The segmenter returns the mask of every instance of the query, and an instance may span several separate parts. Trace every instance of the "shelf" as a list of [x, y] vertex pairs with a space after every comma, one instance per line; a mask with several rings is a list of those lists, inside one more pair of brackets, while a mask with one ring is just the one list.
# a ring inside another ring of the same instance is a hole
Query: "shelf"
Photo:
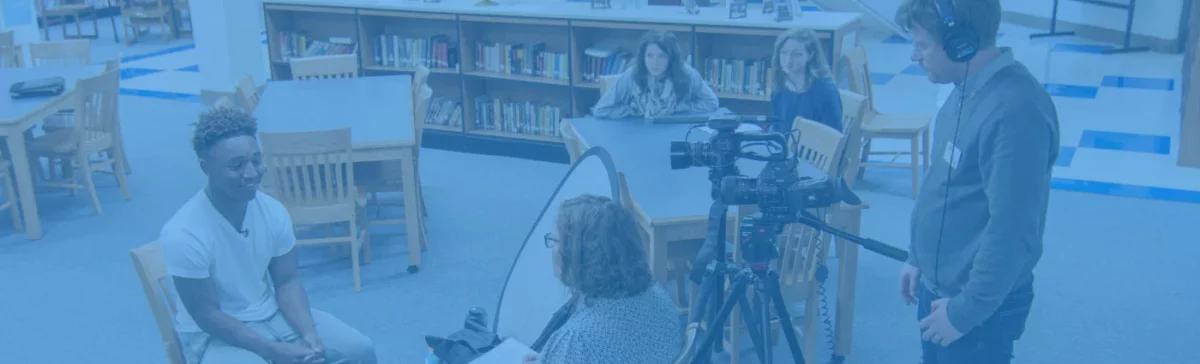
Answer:
[[567, 86], [569, 85], [569, 80], [564, 80], [552, 79], [543, 77], [524, 75], [510, 75], [491, 72], [475, 71], [471, 71], [462, 73], [467, 76], [503, 80], [517, 81], [550, 85]]
[[519, 139], [553, 143], [562, 143], [563, 141], [561, 137], [538, 135], [524, 134], [520, 133], [491, 130], [468, 130], [467, 133], [477, 135]]
[[[417, 68], [413, 67], [396, 67], [373, 65], [364, 65], [361, 67], [365, 70], [387, 72], [394, 72], [409, 73], [416, 72]], [[431, 74], [438, 74], [455, 75], [459, 74], [458, 70], [450, 68], [429, 68]]]
[[462, 131], [461, 127], [450, 126], [446, 125], [425, 123], [421, 127], [427, 130], [438, 130], [452, 132], [460, 132]]

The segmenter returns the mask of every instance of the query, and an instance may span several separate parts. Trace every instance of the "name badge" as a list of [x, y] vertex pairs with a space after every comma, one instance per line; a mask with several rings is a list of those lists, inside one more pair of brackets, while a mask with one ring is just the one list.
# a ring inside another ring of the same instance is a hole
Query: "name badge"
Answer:
[[947, 141], [946, 147], [943, 154], [943, 158], [952, 168], [957, 169], [960, 159], [961, 161], [962, 151], [958, 148], [951, 142]]

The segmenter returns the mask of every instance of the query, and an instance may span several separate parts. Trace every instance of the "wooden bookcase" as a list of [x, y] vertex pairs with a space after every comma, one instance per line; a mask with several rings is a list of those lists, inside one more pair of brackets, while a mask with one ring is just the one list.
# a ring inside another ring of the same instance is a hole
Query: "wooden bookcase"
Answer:
[[366, 77], [415, 71], [418, 63], [432, 69], [427, 83], [434, 89], [434, 99], [424, 128], [467, 140], [484, 139], [488, 145], [496, 141], [563, 148], [557, 128], [559, 119], [584, 116], [600, 96], [597, 76], [618, 73], [633, 62], [639, 40], [646, 30], [673, 31], [686, 58], [712, 85], [723, 106], [741, 114], [769, 114], [769, 88], [766, 76], [775, 37], [787, 28], [807, 24], [826, 40], [826, 52], [831, 60], [841, 52], [841, 39], [854, 33], [856, 45], [859, 14], [833, 13], [804, 14], [817, 17], [797, 23], [773, 23], [751, 8], [751, 16], [765, 19], [727, 19], [723, 9], [708, 8], [699, 16], [673, 14], [681, 7], [647, 7], [655, 16], [620, 14], [587, 9], [587, 3], [555, 3], [538, 12], [497, 7], [475, 7], [457, 0], [444, 0], [440, 3], [408, 2], [380, 5], [373, 1], [338, 1], [332, 6], [317, 0], [265, 0], [272, 79], [290, 79], [281, 34], [304, 34], [312, 39], [350, 38], [356, 45], [361, 74]]

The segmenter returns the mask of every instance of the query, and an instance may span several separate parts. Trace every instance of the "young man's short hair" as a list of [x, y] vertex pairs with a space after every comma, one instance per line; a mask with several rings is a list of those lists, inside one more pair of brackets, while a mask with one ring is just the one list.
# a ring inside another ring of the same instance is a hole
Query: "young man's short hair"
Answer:
[[[951, 0], [955, 10], [954, 17], [958, 23], [972, 30], [979, 37], [980, 47], [986, 47], [995, 46], [1001, 19], [1001, 10], [999, 0]], [[943, 38], [942, 29], [942, 21], [939, 15], [936, 3], [940, 0], [905, 0], [900, 6], [893, 20], [906, 31], [911, 32], [914, 26], [919, 26], [932, 34], [939, 42]]]
[[198, 157], [205, 158], [208, 150], [218, 143], [226, 139], [239, 136], [246, 136], [257, 137], [257, 123], [255, 117], [238, 109], [225, 107], [216, 107], [204, 112], [199, 115], [199, 119], [195, 124], [195, 129], [192, 141], [192, 146]]

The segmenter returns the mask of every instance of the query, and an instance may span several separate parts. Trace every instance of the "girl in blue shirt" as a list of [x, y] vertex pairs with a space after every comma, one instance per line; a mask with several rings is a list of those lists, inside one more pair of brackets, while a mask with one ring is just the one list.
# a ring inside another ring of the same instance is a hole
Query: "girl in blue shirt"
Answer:
[[838, 88], [833, 79], [817, 36], [813, 31], [805, 29], [791, 29], [780, 35], [774, 44], [773, 64], [770, 72], [772, 93], [771, 98], [772, 114], [780, 118], [778, 123], [770, 125], [769, 131], [787, 134], [791, 129], [794, 119], [800, 117], [827, 125], [842, 132], [842, 107]]

